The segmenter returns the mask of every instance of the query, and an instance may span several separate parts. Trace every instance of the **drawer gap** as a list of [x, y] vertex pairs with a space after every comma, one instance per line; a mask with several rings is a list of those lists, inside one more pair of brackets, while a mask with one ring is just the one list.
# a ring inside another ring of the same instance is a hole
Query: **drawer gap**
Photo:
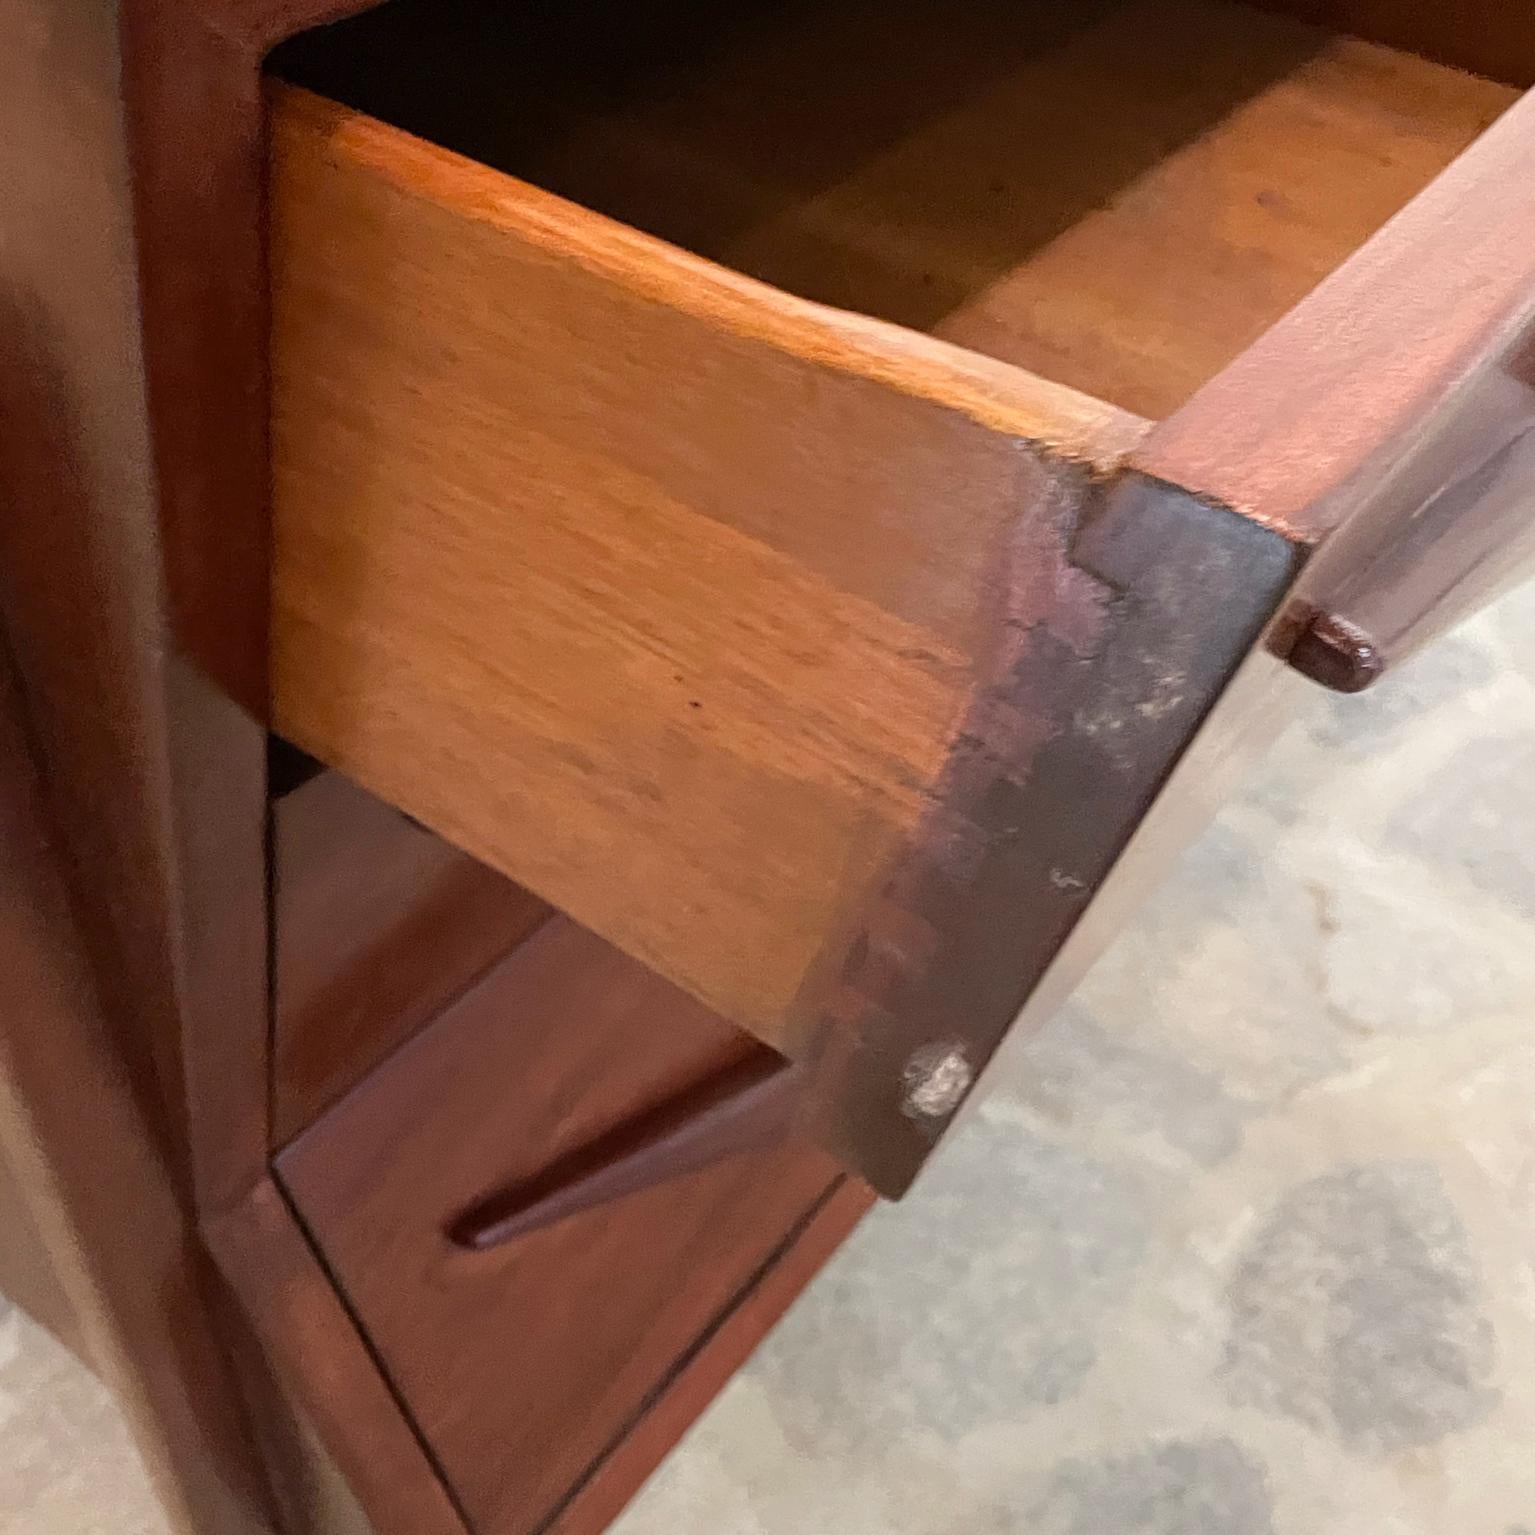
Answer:
[[284, 1145], [498, 960], [524, 942], [551, 914], [546, 904], [334, 771], [319, 771], [276, 802], [273, 809], [275, 978], [272, 1103], [274, 1144]]

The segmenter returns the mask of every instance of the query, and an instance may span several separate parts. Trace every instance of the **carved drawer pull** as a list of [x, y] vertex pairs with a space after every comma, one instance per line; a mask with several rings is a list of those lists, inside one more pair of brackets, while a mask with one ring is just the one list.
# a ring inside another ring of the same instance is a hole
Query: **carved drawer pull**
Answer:
[[776, 1145], [787, 1138], [807, 1075], [804, 1069], [763, 1048], [701, 1085], [576, 1149], [531, 1181], [499, 1191], [460, 1215], [449, 1228], [449, 1237], [460, 1246], [482, 1252], [581, 1212], [738, 1155]]

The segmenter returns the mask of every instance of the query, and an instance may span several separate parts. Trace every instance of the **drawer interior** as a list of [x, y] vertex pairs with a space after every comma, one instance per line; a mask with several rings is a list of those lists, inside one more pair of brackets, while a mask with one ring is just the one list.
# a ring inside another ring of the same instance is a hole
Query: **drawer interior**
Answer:
[[300, 38], [274, 58], [277, 73], [413, 133], [795, 294], [934, 334], [1154, 419], [1172, 411], [1366, 240], [1510, 104], [1517, 91], [1425, 57], [1227, 0], [950, 0], [782, 0], [528, 3], [399, 0], [359, 19]]

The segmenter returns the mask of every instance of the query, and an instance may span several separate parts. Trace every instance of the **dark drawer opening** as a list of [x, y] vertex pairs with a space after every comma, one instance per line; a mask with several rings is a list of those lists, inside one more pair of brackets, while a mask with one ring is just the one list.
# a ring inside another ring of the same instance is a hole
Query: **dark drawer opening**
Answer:
[[1430, 59], [1227, 0], [1010, 0], [1000, 4], [891, 0], [668, 0], [659, 4], [402, 1], [298, 40], [274, 57], [276, 73], [439, 144], [790, 292], [935, 334], [1154, 418], [1170, 413], [1366, 240], [1511, 104], [1516, 91]]

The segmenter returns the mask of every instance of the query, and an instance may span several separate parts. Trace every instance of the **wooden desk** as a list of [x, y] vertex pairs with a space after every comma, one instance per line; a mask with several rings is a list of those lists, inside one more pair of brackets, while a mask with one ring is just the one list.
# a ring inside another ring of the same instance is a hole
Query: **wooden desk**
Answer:
[[[0, 0], [0, 1008], [0, 1207], [16, 1212], [4, 1283], [87, 1357], [123, 1400], [176, 1523], [190, 1531], [525, 1535], [600, 1530], [870, 1203], [869, 1185], [898, 1196], [960, 1117], [993, 1052], [1057, 1001], [1177, 840], [1283, 718], [1287, 688], [1361, 689], [1529, 566], [1535, 237], [1535, 28], [1492, 1], [1458, 7], [1452, 34], [1427, 0], [1247, 7], [1232, 0], [1082, 0], [1082, 4], [605, 3], [301, 0]], [[314, 759], [269, 775], [274, 728]]]

